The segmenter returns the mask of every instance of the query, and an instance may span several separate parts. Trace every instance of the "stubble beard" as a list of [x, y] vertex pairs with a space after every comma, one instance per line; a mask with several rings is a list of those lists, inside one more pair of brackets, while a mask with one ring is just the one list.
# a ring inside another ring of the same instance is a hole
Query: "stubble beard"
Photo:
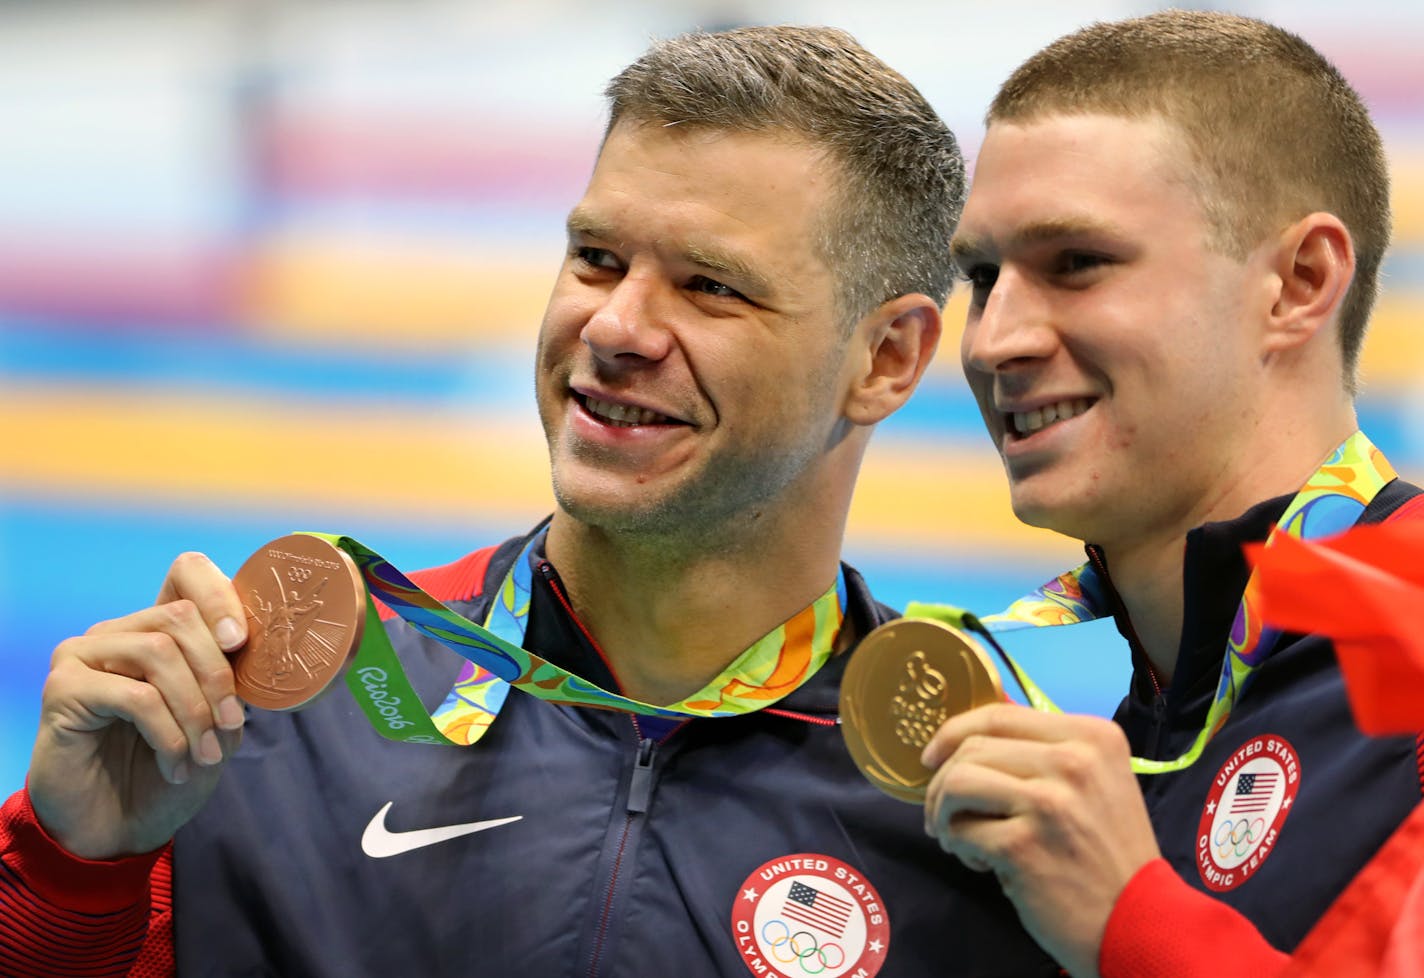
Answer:
[[773, 509], [797, 505], [792, 486], [827, 448], [823, 444], [781, 445], [779, 451], [709, 459], [705, 473], [690, 473], [677, 485], [648, 490], [642, 499], [609, 500], [606, 493], [588, 494], [561, 477], [557, 464], [553, 468], [553, 492], [560, 508], [580, 523], [627, 542], [644, 541], [652, 549], [672, 553], [713, 555], [740, 549], [743, 543], [771, 530], [768, 519]]

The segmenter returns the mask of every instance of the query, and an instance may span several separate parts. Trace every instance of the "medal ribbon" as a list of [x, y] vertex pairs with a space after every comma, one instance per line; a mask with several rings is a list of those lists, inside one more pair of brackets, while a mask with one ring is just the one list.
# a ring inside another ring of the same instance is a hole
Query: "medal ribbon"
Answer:
[[[1110, 616], [1102, 581], [1090, 563], [1059, 576], [995, 615], [978, 618], [964, 609], [948, 605], [910, 603], [905, 615], [939, 620], [978, 633], [987, 639], [1015, 678], [1032, 708], [1061, 712], [992, 636], [994, 632], [1072, 624]], [[1264, 544], [1269, 548], [1282, 533], [1300, 541], [1339, 534], [1353, 525], [1376, 494], [1397, 475], [1392, 466], [1360, 430], [1335, 449], [1291, 501]], [[1171, 761], [1132, 757], [1132, 771], [1143, 775], [1182, 770], [1196, 761], [1211, 738], [1220, 729], [1278, 639], [1281, 632], [1264, 625], [1258, 612], [1260, 585], [1256, 571], [1251, 572], [1229, 634], [1220, 680], [1201, 732], [1187, 752]]]
[[[717, 677], [695, 694], [668, 706], [649, 705], [606, 690], [522, 647], [529, 611], [533, 553], [545, 534], [535, 534], [515, 561], [493, 598], [484, 626], [465, 618], [425, 592], [377, 553], [347, 536], [312, 533], [345, 551], [357, 564], [367, 591], [366, 623], [356, 657], [345, 677], [352, 694], [377, 730], [389, 739], [427, 743], [466, 745], [476, 742], [490, 726], [512, 686], [551, 703], [607, 709], [663, 718], [724, 717], [752, 712], [775, 703], [801, 685], [830, 658], [844, 616], [846, 585], [843, 571], [815, 602], [747, 648]], [[440, 642], [468, 660], [445, 702], [431, 715], [423, 709], [386, 635], [373, 595], [422, 634]]]

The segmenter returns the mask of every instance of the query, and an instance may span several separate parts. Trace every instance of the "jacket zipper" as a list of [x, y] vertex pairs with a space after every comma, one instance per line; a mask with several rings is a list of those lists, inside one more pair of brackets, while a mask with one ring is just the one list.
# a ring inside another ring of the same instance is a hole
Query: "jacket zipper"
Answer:
[[[657, 742], [650, 738], [639, 737], [629, 784], [624, 823], [606, 888], [597, 931], [592, 948], [587, 975], [592, 978], [598, 975], [601, 957], [620, 879], [621, 866], [638, 818], [646, 813], [650, 805], [653, 786]], [[633, 720], [635, 732], [639, 729]]]
[[[657, 741], [643, 735], [635, 714], [628, 714], [637, 743], [625, 807], [625, 816], [605, 889], [596, 932], [594, 936], [586, 974], [591, 978], [597, 977], [615, 903], [623, 861], [633, 837], [638, 817], [646, 813], [651, 800], [655, 756]], [[541, 561], [538, 569], [565, 612], [612, 674], [617, 689], [617, 675], [602, 648], [579, 618], [556, 578], [549, 561]]]
[[575, 612], [557, 579], [551, 564], [546, 560], [540, 562], [538, 569], [568, 617], [574, 624], [614, 678], [615, 685], [621, 688], [621, 684], [618, 684], [617, 674], [603, 649]]
[[[638, 818], [646, 813], [650, 805], [654, 781], [654, 769], [657, 741], [643, 735], [636, 714], [628, 715], [638, 742], [625, 807], [625, 818], [604, 895], [598, 926], [589, 959], [588, 978], [597, 977], [615, 901], [623, 861]], [[551, 565], [543, 560], [538, 568], [555, 597], [618, 682], [612, 666], [603, 650], [575, 613], [554, 575]], [[840, 717], [825, 717], [782, 709], [767, 708], [763, 712], [824, 726], [840, 725]], [[664, 735], [669, 736], [681, 728], [681, 724]]]

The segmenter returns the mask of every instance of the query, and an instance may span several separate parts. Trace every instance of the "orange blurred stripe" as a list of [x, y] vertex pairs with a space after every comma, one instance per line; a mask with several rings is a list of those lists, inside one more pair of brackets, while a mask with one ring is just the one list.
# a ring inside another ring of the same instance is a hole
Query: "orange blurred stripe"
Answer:
[[[504, 415], [461, 417], [394, 408], [271, 400], [261, 405], [235, 399], [133, 394], [130, 390], [27, 385], [0, 390], [0, 487], [62, 499], [137, 500], [194, 507], [319, 511], [339, 521], [344, 514], [396, 515], [413, 521], [454, 522], [508, 520], [511, 530], [535, 521], [552, 507], [543, 437], [534, 419]], [[900, 439], [873, 443], [851, 512], [849, 538], [863, 547], [924, 552], [1063, 553], [1065, 564], [1077, 561], [1080, 551], [1071, 541], [1019, 524], [1009, 509], [1000, 465], [987, 444], [978, 452]]]

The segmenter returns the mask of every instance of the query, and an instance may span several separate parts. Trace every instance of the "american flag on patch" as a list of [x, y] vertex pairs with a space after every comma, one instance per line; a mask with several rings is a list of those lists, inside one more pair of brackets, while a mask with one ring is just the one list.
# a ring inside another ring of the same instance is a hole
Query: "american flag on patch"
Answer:
[[1280, 777], [1280, 772], [1239, 774], [1235, 791], [1227, 815], [1258, 813], [1268, 808]]
[[786, 918], [818, 929], [838, 938], [842, 938], [854, 904], [800, 882], [794, 882], [781, 912]]

